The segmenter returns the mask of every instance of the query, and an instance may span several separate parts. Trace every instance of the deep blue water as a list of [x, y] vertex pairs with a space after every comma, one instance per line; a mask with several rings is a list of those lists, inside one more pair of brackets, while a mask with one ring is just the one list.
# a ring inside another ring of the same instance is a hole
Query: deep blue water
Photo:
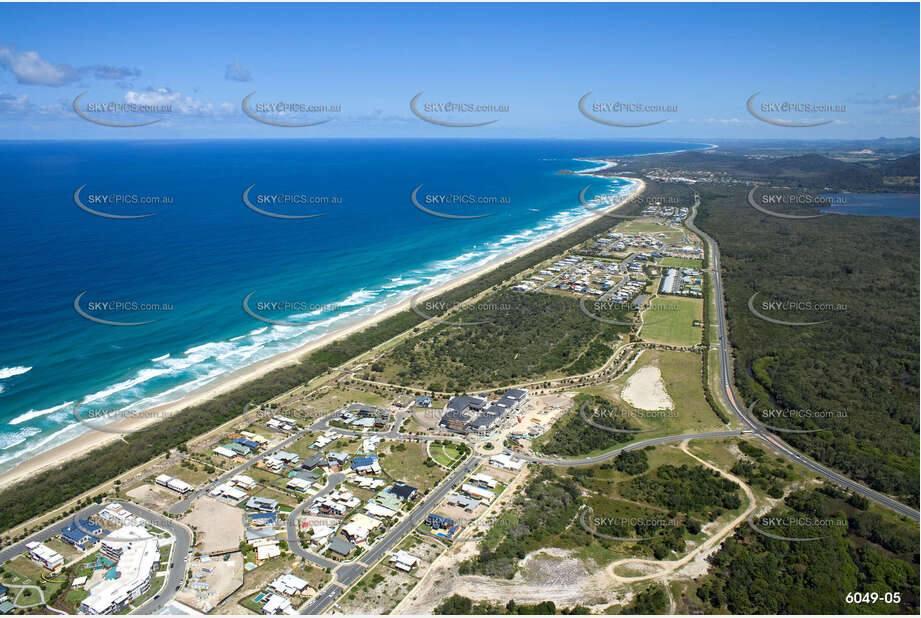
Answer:
[[886, 193], [876, 194], [824, 194], [833, 200], [831, 206], [820, 211], [824, 213], [857, 215], [862, 216], [886, 216], [904, 218], [918, 218], [921, 213], [920, 195]]
[[[664, 142], [421, 140], [267, 140], [263, 141], [13, 142], [0, 143], [0, 164], [4, 177], [0, 281], [6, 302], [0, 303], [3, 343], [0, 360], [0, 470], [87, 430], [74, 422], [70, 403], [80, 400], [97, 409], [141, 408], [175, 399], [225, 373], [289, 349], [383, 309], [422, 288], [432, 286], [589, 215], [578, 201], [579, 190], [591, 182], [594, 195], [622, 191], [630, 185], [620, 181], [557, 174], [560, 169], [583, 170], [596, 166], [573, 158], [670, 151], [703, 146]], [[474, 221], [445, 219], [420, 212], [410, 201], [411, 190], [422, 184], [419, 196], [447, 194], [500, 197], [510, 204], [429, 207], [451, 214], [497, 213]], [[286, 220], [263, 216], [245, 208], [240, 195], [252, 184], [250, 200], [273, 193], [336, 197], [342, 204], [278, 206], [257, 204], [260, 208], [286, 214], [326, 213], [312, 219]], [[295, 327], [262, 323], [242, 311], [242, 299], [252, 291], [251, 308], [261, 301], [303, 302], [285, 311], [261, 310], [269, 318], [304, 323]], [[115, 206], [88, 203], [103, 193], [170, 197], [172, 204]], [[164, 311], [98, 311], [92, 305], [103, 300], [171, 305]], [[159, 213], [143, 219], [113, 220], [88, 213], [76, 206], [72, 194], [82, 185], [81, 202], [98, 211], [121, 214]], [[85, 290], [79, 306], [93, 316], [114, 321], [157, 321], [141, 326], [110, 326], [86, 320], [73, 309], [74, 298]]]

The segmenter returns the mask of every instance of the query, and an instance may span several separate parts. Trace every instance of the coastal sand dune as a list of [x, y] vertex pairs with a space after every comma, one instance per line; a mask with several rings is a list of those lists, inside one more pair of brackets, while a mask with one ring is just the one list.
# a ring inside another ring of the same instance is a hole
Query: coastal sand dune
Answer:
[[658, 367], [650, 366], [645, 366], [636, 371], [628, 380], [621, 394], [622, 399], [635, 408], [643, 410], [668, 410], [673, 409], [673, 403], [666, 390]]

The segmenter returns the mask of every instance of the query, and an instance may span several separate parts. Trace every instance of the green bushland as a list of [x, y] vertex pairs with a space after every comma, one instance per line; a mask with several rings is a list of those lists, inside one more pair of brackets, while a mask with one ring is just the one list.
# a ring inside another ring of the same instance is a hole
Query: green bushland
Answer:
[[619, 613], [622, 615], [644, 615], [667, 614], [669, 607], [669, 602], [664, 586], [660, 584], [653, 584], [636, 595], [627, 606], [624, 607]]
[[556, 421], [547, 436], [540, 441], [539, 449], [546, 454], [570, 457], [584, 455], [597, 451], [602, 451], [632, 440], [636, 437], [636, 433], [624, 433], [608, 431], [588, 424], [582, 417], [580, 410], [585, 406], [584, 415], [597, 424], [630, 431], [639, 429], [630, 424], [623, 415], [616, 412], [621, 409], [607, 399], [599, 396], [581, 394], [575, 398], [573, 409]]
[[493, 548], [481, 543], [478, 555], [460, 564], [460, 574], [475, 573], [498, 577], [511, 578], [517, 570], [518, 562], [530, 552], [543, 546], [543, 541], [551, 536], [562, 533], [573, 521], [579, 508], [581, 485], [571, 476], [558, 474], [544, 465], [513, 503], [513, 507], [519, 514], [513, 526], [508, 528], [498, 544]]
[[398, 344], [381, 359], [384, 377], [399, 384], [452, 392], [462, 392], [477, 388], [507, 385], [529, 379], [586, 373], [598, 367], [611, 356], [618, 335], [629, 332], [630, 326], [612, 325], [590, 318], [580, 308], [578, 300], [554, 294], [524, 293], [503, 289], [477, 302], [477, 309], [463, 309], [447, 318], [450, 322], [477, 324], [459, 325], [444, 323], [433, 327]]
[[[763, 527], [769, 533], [794, 537], [825, 536], [818, 541], [792, 542], [773, 539], [760, 534], [747, 525], [740, 526], [711, 559], [711, 571], [698, 582], [696, 595], [700, 610], [710, 613], [835, 615], [840, 614], [919, 614], [919, 601], [917, 550], [919, 542], [917, 524], [867, 510], [866, 500], [848, 496], [836, 488], [826, 486], [819, 489], [801, 490], [790, 495], [779, 505], [756, 522], [763, 522], [765, 518], [783, 518], [787, 521], [825, 520], [847, 522], [847, 526], [825, 526], [818, 533], [813, 525], [807, 531], [800, 526]], [[854, 592], [877, 592], [881, 599], [875, 603], [847, 603], [846, 595]], [[884, 593], [899, 593], [900, 602], [887, 604], [883, 600]]]
[[[919, 291], [919, 249], [918, 219], [831, 215], [807, 221], [781, 219], [760, 213], [747, 204], [747, 187], [697, 184], [702, 200], [696, 224], [717, 240], [721, 251], [730, 339], [735, 348], [734, 380], [746, 404], [754, 403], [754, 415], [771, 425], [791, 429], [828, 429], [812, 433], [784, 433], [783, 438], [795, 448], [855, 480], [917, 506], [919, 501], [919, 377], [918, 338]], [[762, 295], [757, 300], [785, 299], [845, 305], [845, 310], [820, 313], [816, 319], [803, 312], [775, 314], [783, 320], [827, 322], [806, 327], [783, 326], [759, 319], [748, 310], [748, 300], [756, 291]], [[808, 410], [812, 416], [796, 414], [767, 419], [760, 413], [765, 410]]]

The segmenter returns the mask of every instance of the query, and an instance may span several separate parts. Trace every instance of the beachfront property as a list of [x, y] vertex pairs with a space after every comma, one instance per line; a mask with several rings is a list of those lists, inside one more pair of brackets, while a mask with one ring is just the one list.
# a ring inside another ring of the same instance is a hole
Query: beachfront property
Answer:
[[35, 562], [41, 565], [45, 568], [52, 571], [56, 571], [63, 566], [64, 562], [63, 556], [42, 543], [34, 541], [26, 544], [29, 557]]
[[234, 485], [232, 480], [228, 482], [223, 483], [213, 488], [209, 493], [212, 497], [219, 498], [226, 498], [235, 503], [240, 502], [248, 496], [248, 493], [243, 489]]
[[220, 456], [232, 459], [237, 456], [237, 453], [230, 449], [224, 446], [216, 446], [212, 452]]
[[116, 613], [127, 607], [131, 601], [141, 596], [149, 590], [153, 576], [159, 565], [160, 555], [158, 538], [150, 535], [143, 526], [129, 526], [118, 529], [103, 539], [101, 549], [102, 554], [118, 561], [116, 578], [103, 580], [92, 588], [89, 595], [80, 605], [80, 611], [85, 614], [98, 615]]
[[180, 494], [184, 494], [190, 492], [194, 489], [193, 486], [181, 480], [165, 474], [159, 474], [155, 480], [156, 484], [175, 491]]
[[102, 532], [102, 528], [89, 520], [82, 519], [62, 529], [61, 536], [62, 540], [82, 551], [95, 544], [98, 540], [97, 535]]
[[359, 430], [385, 427], [390, 421], [391, 414], [387, 410], [377, 407], [359, 403], [353, 403], [338, 411], [338, 415], [334, 421]]
[[146, 520], [129, 512], [125, 507], [118, 503], [111, 503], [97, 514], [101, 519], [123, 526], [139, 526], [146, 525]]
[[280, 415], [276, 415], [266, 422], [266, 426], [270, 428], [281, 432], [290, 433], [296, 432], [298, 429], [296, 420]]
[[481, 396], [462, 395], [453, 397], [446, 404], [439, 425], [453, 432], [463, 434], [474, 433], [482, 435], [489, 434], [497, 428], [507, 419], [509, 415], [515, 413], [528, 399], [527, 389], [509, 389], [499, 399], [490, 404], [486, 398]]
[[259, 447], [265, 446], [268, 442], [268, 438], [256, 433], [248, 431], [241, 431], [239, 436], [256, 443]]

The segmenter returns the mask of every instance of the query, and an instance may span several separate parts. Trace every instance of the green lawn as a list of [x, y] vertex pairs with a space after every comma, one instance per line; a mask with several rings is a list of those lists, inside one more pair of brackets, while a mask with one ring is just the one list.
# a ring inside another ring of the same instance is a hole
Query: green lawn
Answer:
[[702, 260], [698, 259], [688, 258], [664, 257], [666, 258], [661, 259], [658, 264], [663, 267], [689, 268], [700, 269], [702, 268]]
[[[380, 464], [385, 473], [394, 480], [403, 481], [416, 488], [420, 494], [432, 488], [446, 475], [446, 471], [430, 462], [426, 465], [428, 457], [424, 443], [408, 443], [390, 443], [394, 450], [388, 454], [380, 456]], [[406, 450], [398, 450], [402, 445]]]
[[702, 327], [693, 325], [694, 321], [701, 322], [703, 308], [702, 299], [685, 298], [674, 296], [663, 296], [652, 299], [652, 306], [644, 312], [643, 318], [646, 323], [643, 327], [640, 334], [643, 340], [661, 344], [689, 346], [700, 343], [702, 334]]

